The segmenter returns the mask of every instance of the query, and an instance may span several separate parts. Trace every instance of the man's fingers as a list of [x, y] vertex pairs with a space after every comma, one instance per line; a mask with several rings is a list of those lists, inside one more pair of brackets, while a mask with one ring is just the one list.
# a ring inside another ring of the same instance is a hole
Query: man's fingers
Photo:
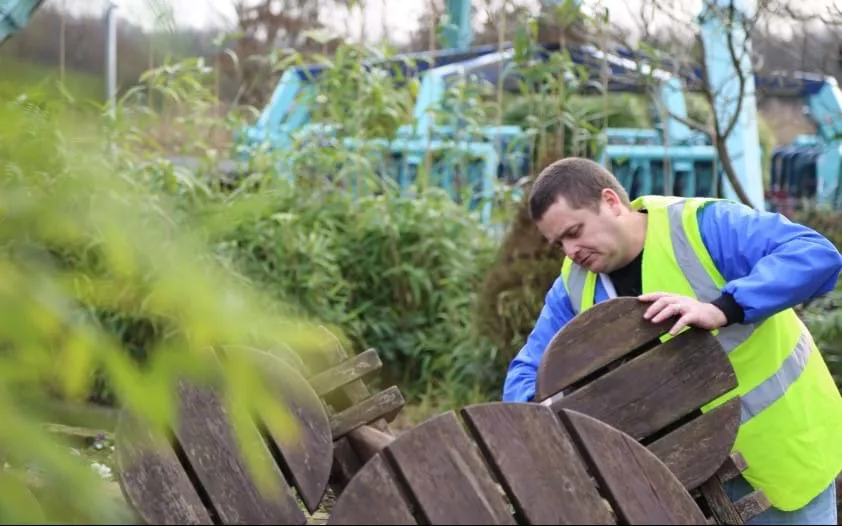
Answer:
[[649, 307], [644, 314], [644, 319], [649, 319], [651, 318], [663, 310], [665, 307], [678, 301], [680, 299], [676, 296], [669, 295], [671, 296], [663, 296], [653, 302]]
[[638, 296], [638, 299], [645, 302], [654, 301], [663, 297], [668, 296], [673, 296], [673, 293], [659, 292], [649, 293], [643, 294]]
[[682, 314], [687, 314], [682, 312], [681, 304], [677, 303], [671, 303], [661, 310], [656, 315], [652, 317], [651, 321], [654, 323], [659, 323], [671, 317]]
[[672, 327], [669, 332], [670, 335], [673, 336], [677, 335], [683, 329], [695, 321], [693, 313], [687, 313], [682, 316]]

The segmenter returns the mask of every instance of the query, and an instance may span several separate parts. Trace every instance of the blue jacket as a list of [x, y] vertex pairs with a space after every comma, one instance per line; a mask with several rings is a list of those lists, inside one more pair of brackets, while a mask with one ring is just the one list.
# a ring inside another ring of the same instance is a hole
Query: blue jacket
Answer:
[[[727, 282], [721, 292], [730, 293], [744, 311], [746, 323], [753, 323], [830, 291], [835, 287], [842, 265], [842, 256], [833, 244], [813, 230], [790, 221], [781, 214], [758, 211], [736, 202], [716, 201], [700, 209], [698, 216], [702, 239], [717, 268]], [[531, 401], [534, 396], [537, 368], [544, 352], [554, 335], [575, 316], [562, 280], [559, 275], [545, 297], [545, 303], [535, 326], [526, 343], [510, 364], [504, 383], [502, 400], [521, 402]], [[598, 279], [595, 302], [605, 301], [609, 297]]]

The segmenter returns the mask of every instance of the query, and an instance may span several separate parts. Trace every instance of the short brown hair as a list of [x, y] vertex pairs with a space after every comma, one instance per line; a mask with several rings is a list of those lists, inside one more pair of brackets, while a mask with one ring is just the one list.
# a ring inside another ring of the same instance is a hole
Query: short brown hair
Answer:
[[615, 176], [598, 163], [586, 158], [571, 157], [556, 161], [542, 170], [531, 189], [529, 200], [529, 211], [533, 221], [539, 221], [547, 211], [560, 197], [564, 197], [570, 206], [575, 209], [587, 207], [597, 210], [603, 189], [608, 188], [616, 192], [625, 206], [630, 206], [629, 196]]

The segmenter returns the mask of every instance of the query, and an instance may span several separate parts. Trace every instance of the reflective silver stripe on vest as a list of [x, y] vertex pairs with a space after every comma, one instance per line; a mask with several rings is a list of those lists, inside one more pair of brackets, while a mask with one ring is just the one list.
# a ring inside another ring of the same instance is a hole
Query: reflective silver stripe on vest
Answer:
[[[705, 302], [711, 302], [720, 296], [721, 292], [705, 269], [694, 250], [683, 227], [682, 216], [686, 202], [682, 200], [668, 206], [668, 214], [670, 225], [670, 232], [673, 249], [677, 262], [691, 286], [698, 300]], [[717, 337], [727, 354], [731, 352], [738, 346], [750, 337], [755, 328], [756, 324], [734, 324], [719, 331]]]
[[784, 396], [788, 389], [802, 374], [812, 351], [811, 339], [806, 332], [802, 332], [793, 352], [789, 355], [778, 370], [770, 377], [742, 396], [741, 401], [741, 424], [746, 422]]
[[587, 274], [587, 270], [576, 264], [571, 262], [571, 268], [566, 286], [568, 290], [568, 294], [575, 313], [579, 313], [581, 308]]

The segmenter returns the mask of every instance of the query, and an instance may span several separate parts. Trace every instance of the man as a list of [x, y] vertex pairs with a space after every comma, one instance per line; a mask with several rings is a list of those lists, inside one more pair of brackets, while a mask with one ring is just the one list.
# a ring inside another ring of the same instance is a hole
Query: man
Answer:
[[751, 491], [751, 486], [762, 489], [774, 506], [751, 523], [756, 524], [836, 524], [835, 480], [842, 469], [842, 399], [812, 338], [791, 307], [834, 289], [842, 264], [842, 257], [829, 241], [812, 230], [793, 223], [780, 214], [757, 211], [741, 204], [722, 200], [650, 196], [632, 201], [614, 176], [598, 164], [587, 159], [569, 158], [554, 162], [541, 173], [530, 191], [530, 215], [545, 238], [562, 249], [566, 256], [558, 278], [548, 292], [536, 326], [508, 369], [503, 392], [503, 401], [526, 402], [534, 400], [537, 367], [549, 342], [575, 315], [591, 305], [618, 296], [633, 296], [649, 304], [643, 317], [656, 323], [676, 316], [671, 335], [689, 326], [715, 331], [736, 371], [744, 416], [736, 446], [748, 461], [748, 470], [727, 488], [734, 500]]

